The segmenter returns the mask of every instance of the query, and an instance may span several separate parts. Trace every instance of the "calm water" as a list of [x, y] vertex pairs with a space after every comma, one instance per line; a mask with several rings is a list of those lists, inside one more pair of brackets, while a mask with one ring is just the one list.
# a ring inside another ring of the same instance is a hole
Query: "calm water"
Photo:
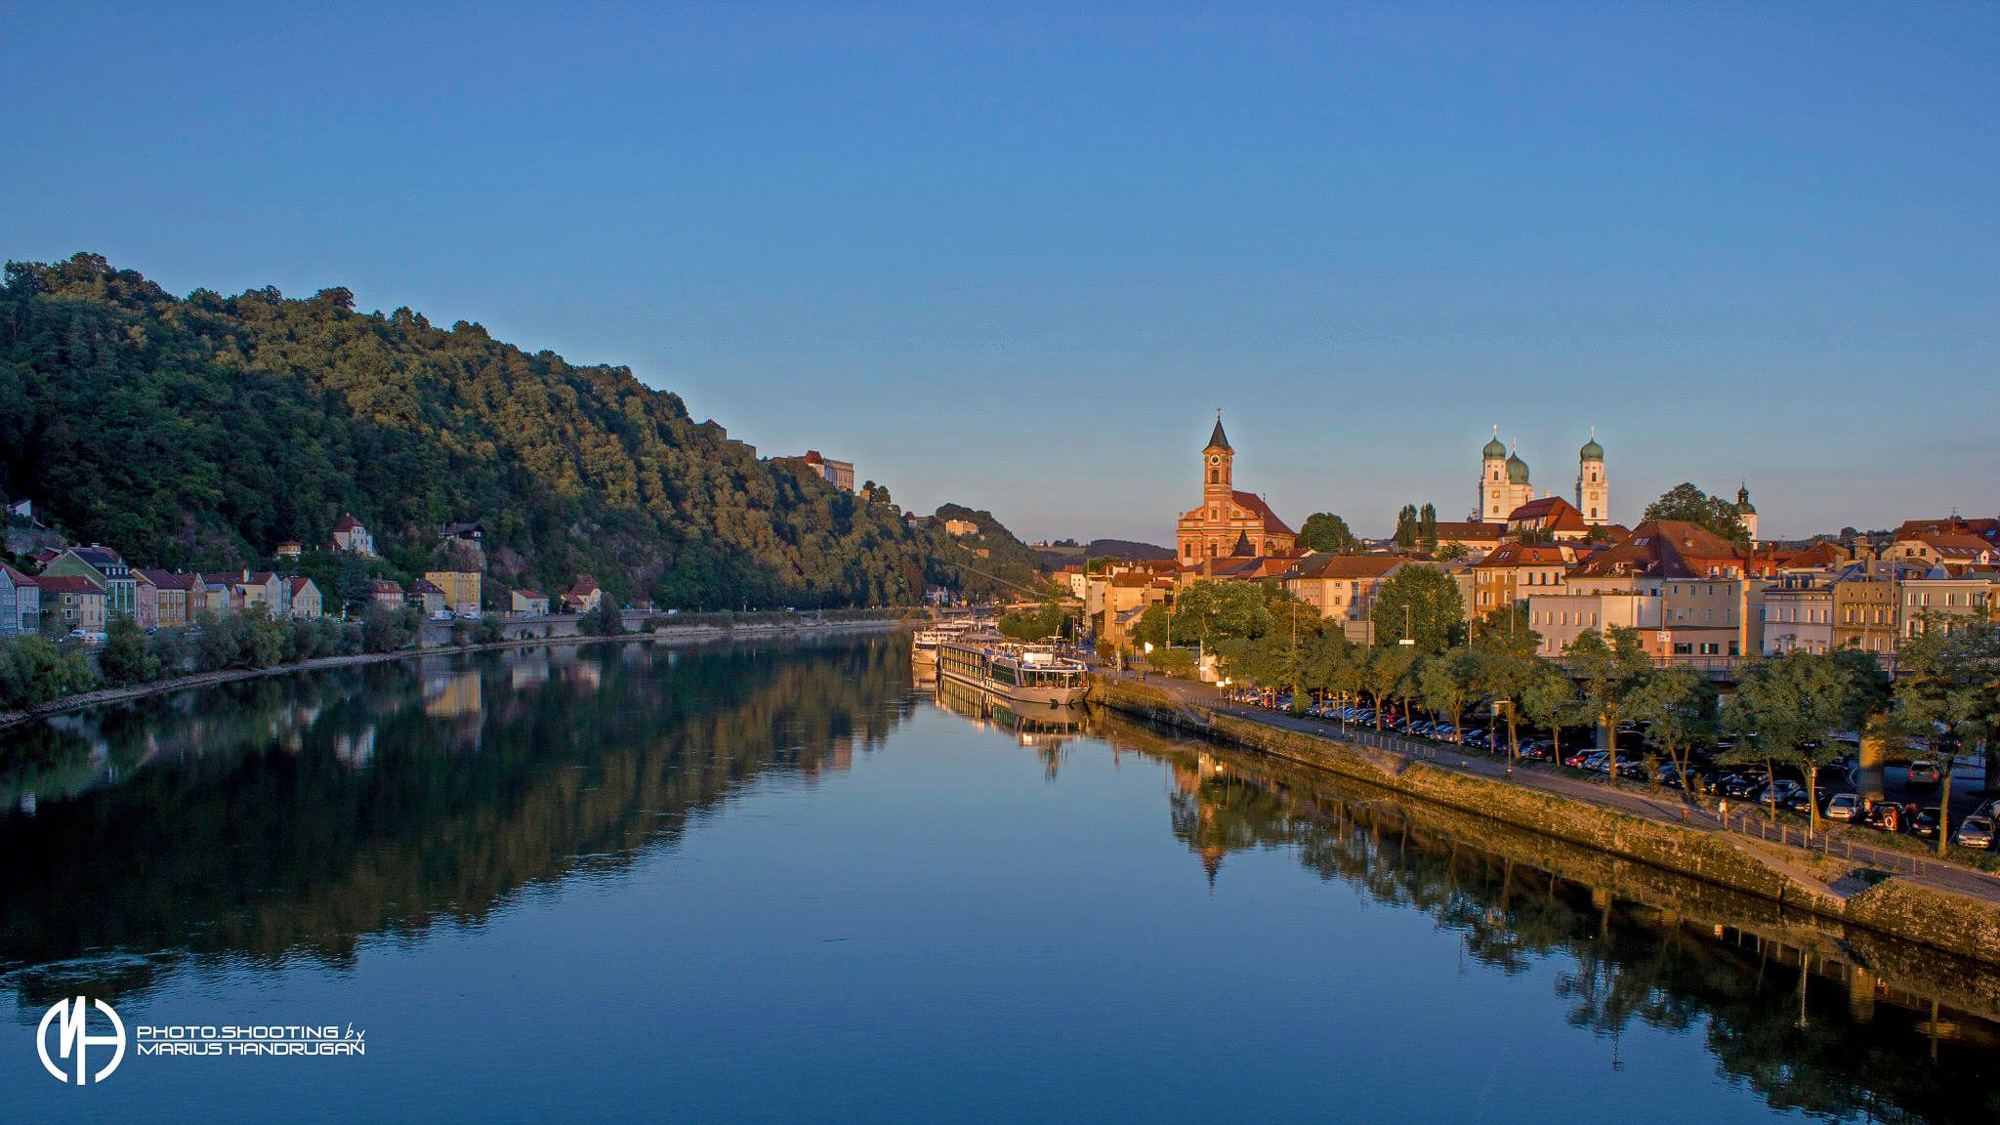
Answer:
[[[1808, 920], [1669, 876], [1105, 720], [1085, 734], [1033, 735], [912, 686], [904, 640], [691, 652], [634, 644], [430, 660], [230, 686], [0, 736], [0, 1121], [567, 1120], [593, 1115], [690, 1120], [1226, 1120], [1735, 1121], [1806, 1115], [1861, 1120], [1991, 1121], [2000, 1110], [2000, 979], [1942, 956], [1863, 935], [1819, 934]], [[112, 1001], [126, 1025], [336, 1024], [366, 1031], [363, 1058], [127, 1058], [101, 1086], [59, 1086], [36, 1060], [35, 1027], [50, 1003], [79, 993]]]

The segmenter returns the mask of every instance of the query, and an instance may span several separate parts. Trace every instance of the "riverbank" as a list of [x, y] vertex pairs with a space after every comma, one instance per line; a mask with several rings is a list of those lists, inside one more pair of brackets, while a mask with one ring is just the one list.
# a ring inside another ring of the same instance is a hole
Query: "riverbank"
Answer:
[[1130, 715], [1465, 812], [1846, 923], [1991, 964], [2000, 964], [2000, 882], [1977, 872], [1931, 864], [1922, 875], [1899, 874], [1724, 831], [1709, 818], [1680, 820], [1680, 810], [1645, 794], [1609, 791], [1602, 795], [1531, 787], [1522, 779], [1494, 777], [1386, 749], [1341, 740], [1328, 734], [1284, 727], [1168, 692], [1163, 686], [1093, 675], [1090, 702]]
[[0, 730], [48, 716], [152, 696], [265, 677], [402, 660], [442, 654], [616, 642], [643, 641], [673, 645], [694, 645], [734, 639], [891, 631], [916, 627], [916, 619], [891, 618], [827, 621], [800, 618], [774, 621], [747, 621], [723, 625], [710, 624], [668, 625], [653, 630], [609, 636], [572, 633], [564, 635], [523, 635], [490, 643], [428, 645], [391, 652], [342, 655], [252, 669], [228, 669], [70, 695], [35, 708], [0, 713]]

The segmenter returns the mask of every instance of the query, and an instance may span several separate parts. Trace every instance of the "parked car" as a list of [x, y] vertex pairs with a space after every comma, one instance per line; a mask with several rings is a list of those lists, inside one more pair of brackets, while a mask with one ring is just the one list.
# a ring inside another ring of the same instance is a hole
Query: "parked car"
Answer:
[[1962, 821], [1954, 834], [1953, 842], [1959, 846], [1978, 849], [1990, 849], [1994, 842], [1994, 822], [1987, 817], [1974, 815], [1966, 818]]
[[1829, 820], [1853, 822], [1863, 811], [1862, 799], [1858, 794], [1851, 792], [1837, 792], [1827, 798], [1823, 813]]
[[1935, 786], [1941, 784], [1941, 775], [1935, 763], [1927, 759], [1920, 759], [1912, 762], [1908, 769], [1907, 784], [1911, 786]]
[[1554, 744], [1548, 740], [1530, 740], [1522, 743], [1519, 750], [1519, 755], [1523, 760], [1538, 761], [1549, 761], [1553, 759]]
[[1925, 839], [1935, 839], [1939, 830], [1939, 811], [1938, 806], [1919, 809], [1910, 820], [1909, 831]]
[[1910, 830], [1918, 814], [1913, 804], [1883, 801], [1871, 805], [1864, 815], [1865, 822], [1872, 827], [1891, 833], [1896, 833]]

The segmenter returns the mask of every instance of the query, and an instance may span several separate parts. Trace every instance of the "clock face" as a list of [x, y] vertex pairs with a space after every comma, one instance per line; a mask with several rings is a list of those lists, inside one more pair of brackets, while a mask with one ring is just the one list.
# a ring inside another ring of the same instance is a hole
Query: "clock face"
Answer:
[[1221, 460], [1219, 455], [1211, 455], [1211, 464], [1219, 465]]

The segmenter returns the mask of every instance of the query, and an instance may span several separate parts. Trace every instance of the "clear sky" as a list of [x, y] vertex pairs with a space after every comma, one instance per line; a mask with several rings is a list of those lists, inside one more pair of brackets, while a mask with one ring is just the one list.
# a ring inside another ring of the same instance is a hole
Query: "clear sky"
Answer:
[[1605, 444], [1617, 519], [1683, 478], [1718, 492], [1747, 479], [1769, 534], [1799, 534], [1947, 512], [2000, 515], [2000, 6], [1918, 4], [1093, 6], [706, 5], [641, 12], [583, 4], [445, 12], [264, 4], [237, 10], [7, 3], [0, 18], [0, 257], [43, 260], [91, 249], [176, 290], [349, 286], [363, 308], [409, 307], [579, 361], [622, 362], [768, 453], [820, 448], [924, 511], [947, 499], [990, 508], [1025, 537], [1112, 535], [1171, 542], [1174, 516], [1198, 498], [1197, 453], [1220, 406], [1239, 454], [1237, 477], [1297, 525], [1313, 510], [1341, 511], [1362, 533], [1384, 534], [1406, 500], [1463, 519], [1491, 424], [1520, 445], [1538, 487], [1569, 491], [1588, 425]]

